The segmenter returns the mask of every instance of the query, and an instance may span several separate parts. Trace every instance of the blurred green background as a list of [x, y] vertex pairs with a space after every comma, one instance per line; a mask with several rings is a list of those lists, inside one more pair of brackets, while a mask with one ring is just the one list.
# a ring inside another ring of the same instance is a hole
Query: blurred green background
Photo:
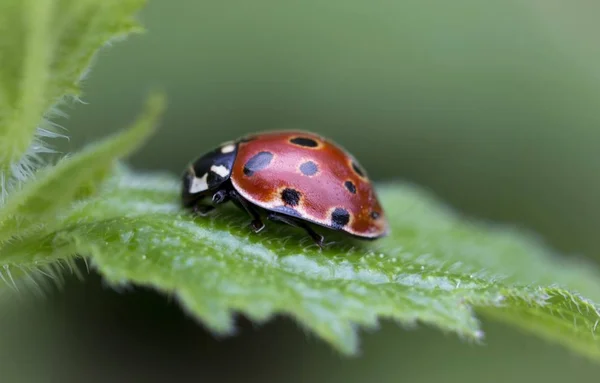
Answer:
[[[290, 128], [313, 130], [329, 136], [354, 153], [377, 181], [397, 179], [421, 184], [467, 215], [532, 229], [567, 256], [592, 258], [600, 264], [600, 245], [597, 234], [600, 221], [600, 46], [596, 42], [600, 32], [600, 3], [589, 1], [529, 0], [485, 1], [395, 1], [323, 0], [281, 1], [151, 0], [141, 17], [149, 31], [103, 51], [85, 83], [84, 104], [63, 109], [71, 116], [59, 122], [66, 127], [72, 140], [52, 142], [61, 150], [70, 151], [124, 127], [139, 112], [148, 90], [161, 87], [168, 92], [169, 107], [159, 134], [129, 161], [136, 169], [181, 172], [189, 160], [221, 142], [251, 131]], [[594, 381], [599, 376], [600, 368], [564, 350], [501, 325], [483, 322], [487, 337], [485, 346], [473, 346], [452, 335], [421, 327], [410, 332], [393, 323], [384, 323], [380, 332], [362, 334], [361, 357], [346, 360], [286, 317], [260, 327], [241, 319], [237, 337], [217, 340], [181, 312], [175, 301], [141, 289], [117, 292], [107, 289], [95, 274], [83, 282], [72, 280], [45, 300], [24, 304], [0, 315], [0, 372], [10, 382], [242, 381], [247, 382], [465, 382]]]

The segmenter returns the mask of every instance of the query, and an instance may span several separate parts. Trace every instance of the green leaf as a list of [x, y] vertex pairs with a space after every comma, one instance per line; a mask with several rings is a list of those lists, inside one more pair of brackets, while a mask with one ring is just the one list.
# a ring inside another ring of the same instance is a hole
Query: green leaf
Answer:
[[416, 187], [399, 183], [379, 185], [380, 195], [391, 222], [392, 232], [389, 238], [373, 242], [352, 241], [340, 235], [328, 235], [335, 243], [320, 251], [297, 229], [272, 223], [258, 235], [248, 230], [248, 217], [233, 207], [225, 207], [209, 218], [194, 218], [180, 209], [178, 201], [179, 181], [169, 175], [135, 175], [121, 168], [96, 196], [78, 203], [62, 218], [61, 227], [50, 233], [38, 233], [12, 242], [3, 248], [0, 266], [1, 276], [10, 283], [10, 277], [79, 254], [89, 256], [92, 263], [113, 286], [132, 283], [151, 287], [177, 297], [188, 312], [218, 334], [231, 334], [234, 328], [232, 314], [239, 311], [257, 322], [264, 322], [276, 314], [290, 315], [343, 353], [352, 354], [358, 350], [357, 326], [376, 329], [379, 318], [388, 318], [405, 325], [423, 323], [479, 342], [485, 335], [476, 313], [506, 322], [560, 344], [596, 360], [600, 360], [600, 340], [595, 336], [599, 321], [600, 275], [595, 267], [559, 257], [530, 236], [516, 231], [466, 219]]
[[127, 129], [101, 141], [90, 145], [75, 155], [61, 159], [56, 165], [46, 167], [37, 173], [35, 177], [26, 182], [20, 190], [10, 194], [6, 203], [0, 210], [0, 241], [5, 240], [18, 233], [22, 235], [23, 231], [34, 225], [49, 224], [60, 213], [60, 209], [68, 205], [75, 199], [91, 195], [104, 180], [117, 161], [129, 155], [145, 143], [147, 138], [153, 133], [158, 119], [165, 107], [165, 100], [163, 94], [153, 94], [148, 100], [145, 112]]
[[[0, 5], [0, 185], [4, 194], [9, 167], [19, 177], [37, 153], [47, 150], [40, 141], [34, 138], [37, 133], [43, 136], [52, 136], [51, 127], [42, 120], [52, 117], [53, 109], [65, 96], [79, 96], [79, 82], [88, 69], [97, 50], [113, 40], [134, 32], [140, 32], [141, 28], [132, 16], [144, 5], [145, 0], [1, 0]], [[18, 161], [23, 161], [22, 166], [17, 166]]]

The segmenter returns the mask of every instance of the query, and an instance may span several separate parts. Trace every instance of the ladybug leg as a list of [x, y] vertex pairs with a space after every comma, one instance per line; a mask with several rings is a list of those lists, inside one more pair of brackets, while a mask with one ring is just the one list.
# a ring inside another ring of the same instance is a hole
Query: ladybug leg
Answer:
[[203, 217], [208, 215], [211, 211], [215, 209], [214, 206], [208, 205], [201, 205], [197, 204], [193, 206], [192, 211], [195, 214]]
[[225, 190], [219, 190], [213, 195], [212, 200], [213, 204], [217, 205], [220, 204], [227, 202], [229, 199], [229, 192]]
[[188, 199], [184, 201], [184, 207], [190, 209], [193, 214], [203, 217], [207, 216], [213, 209], [214, 211], [214, 206], [200, 203], [205, 197], [199, 197], [201, 198]]
[[214, 210], [216, 205], [227, 202], [229, 198], [227, 190], [218, 190], [212, 197], [212, 201], [213, 205], [202, 204], [198, 203], [206, 197], [202, 197], [186, 204], [192, 208], [192, 212], [197, 215], [203, 217], [207, 216], [210, 212]]
[[274, 221], [276, 221], [296, 227], [304, 229], [317, 245], [321, 248], [323, 247], [324, 237], [316, 232], [307, 224], [303, 221], [287, 216], [272, 212], [267, 215], [267, 219]]
[[229, 190], [228, 195], [232, 202], [241, 209], [245, 210], [252, 218], [251, 225], [254, 232], [257, 233], [261, 231], [265, 226], [260, 217], [260, 216], [254, 207], [234, 190]]

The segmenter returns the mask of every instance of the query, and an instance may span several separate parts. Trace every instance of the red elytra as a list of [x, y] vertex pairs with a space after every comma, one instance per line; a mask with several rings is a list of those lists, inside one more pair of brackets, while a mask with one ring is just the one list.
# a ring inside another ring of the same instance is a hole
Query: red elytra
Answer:
[[[314, 133], [303, 131], [274, 131], [254, 134], [225, 144], [201, 157], [189, 166], [183, 177], [182, 194], [183, 205], [204, 216], [217, 205], [230, 200], [252, 217], [252, 227], [256, 233], [265, 227], [260, 217], [259, 210], [265, 211], [269, 220], [282, 222], [305, 229], [319, 246], [323, 246], [323, 236], [315, 232], [307, 223], [317, 224], [330, 229], [343, 231], [357, 238], [374, 239], [388, 235], [389, 228], [385, 214], [367, 174], [353, 156], [330, 140]], [[212, 199], [213, 205], [200, 204], [207, 197]]]

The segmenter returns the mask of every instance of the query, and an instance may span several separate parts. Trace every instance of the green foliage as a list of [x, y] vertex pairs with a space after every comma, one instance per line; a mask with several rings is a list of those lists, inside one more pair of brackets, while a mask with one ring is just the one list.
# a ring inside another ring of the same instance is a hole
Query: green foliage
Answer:
[[0, 5], [0, 178], [0, 186], [6, 189], [11, 173], [20, 179], [29, 171], [39, 154], [49, 150], [35, 135], [54, 136], [59, 134], [45, 119], [58, 112], [55, 108], [66, 96], [77, 97], [79, 93], [79, 84], [88, 69], [95, 54], [100, 47], [116, 39], [141, 30], [133, 15], [146, 1], [139, 0], [1, 0]]
[[380, 194], [392, 221], [392, 236], [376, 243], [350, 242], [341, 236], [329, 235], [336, 242], [321, 252], [296, 229], [272, 224], [258, 235], [249, 233], [247, 217], [230, 207], [209, 218], [194, 218], [182, 212], [178, 204], [179, 185], [173, 176], [138, 175], [122, 168], [94, 197], [79, 202], [64, 215], [55, 231], [18, 240], [5, 247], [2, 260], [5, 266], [20, 265], [28, 269], [50, 260], [67, 259], [76, 253], [88, 256], [103, 275], [115, 285], [132, 283], [149, 286], [177, 296], [187, 310], [216, 332], [229, 333], [233, 328], [231, 314], [239, 310], [259, 323], [278, 313], [289, 314], [343, 352], [352, 353], [357, 350], [356, 323], [372, 329], [377, 325], [378, 317], [390, 318], [406, 325], [422, 322], [473, 340], [480, 340], [484, 334], [473, 312], [479, 310], [491, 317], [512, 323], [596, 358], [600, 357], [600, 343], [593, 337], [599, 316], [597, 306], [569, 288], [599, 299], [600, 278], [587, 268], [556, 259], [528, 236], [464, 220], [415, 187], [401, 184], [380, 186]]
[[[388, 238], [372, 242], [353, 241], [339, 234], [327, 233], [330, 244], [321, 251], [300, 230], [272, 223], [258, 235], [248, 230], [248, 217], [229, 206], [206, 218], [195, 218], [180, 209], [178, 178], [173, 175], [139, 174], [118, 164], [149, 137], [164, 106], [162, 96], [153, 96], [143, 116], [128, 129], [40, 171], [9, 191], [4, 184], [2, 193], [8, 195], [0, 210], [0, 277], [8, 287], [32, 287], [60, 273], [58, 265], [73, 265], [74, 256], [84, 256], [114, 286], [130, 284], [144, 285], [175, 296], [189, 313], [217, 333], [230, 334], [234, 327], [232, 314], [240, 312], [261, 323], [278, 314], [289, 315], [342, 352], [350, 355], [358, 350], [357, 327], [376, 328], [380, 318], [388, 318], [407, 326], [423, 323], [477, 342], [485, 335], [475, 313], [512, 324], [600, 361], [600, 343], [595, 334], [600, 318], [600, 275], [595, 268], [562, 258], [527, 234], [465, 219], [416, 186], [398, 183], [377, 186], [393, 230]], [[1, 151], [0, 166], [7, 168], [24, 155], [29, 145], [39, 145], [33, 134], [44, 114], [63, 96], [77, 93], [77, 82], [97, 48], [112, 37], [137, 29], [131, 15], [140, 5], [140, 1], [3, 1], [0, 5], [0, 48], [3, 66], [0, 70], [0, 140], [10, 151]]]
[[74, 200], [92, 194], [97, 186], [101, 183], [108, 174], [116, 161], [127, 155], [144, 143], [150, 132], [154, 129], [156, 120], [162, 112], [164, 105], [163, 96], [156, 94], [149, 99], [148, 110], [128, 129], [102, 141], [91, 145], [75, 155], [64, 159], [54, 166], [49, 166], [40, 171], [36, 177], [23, 185], [18, 191], [11, 193], [0, 213], [0, 241], [24, 231], [40, 222], [49, 222], [61, 209], [68, 205]]

